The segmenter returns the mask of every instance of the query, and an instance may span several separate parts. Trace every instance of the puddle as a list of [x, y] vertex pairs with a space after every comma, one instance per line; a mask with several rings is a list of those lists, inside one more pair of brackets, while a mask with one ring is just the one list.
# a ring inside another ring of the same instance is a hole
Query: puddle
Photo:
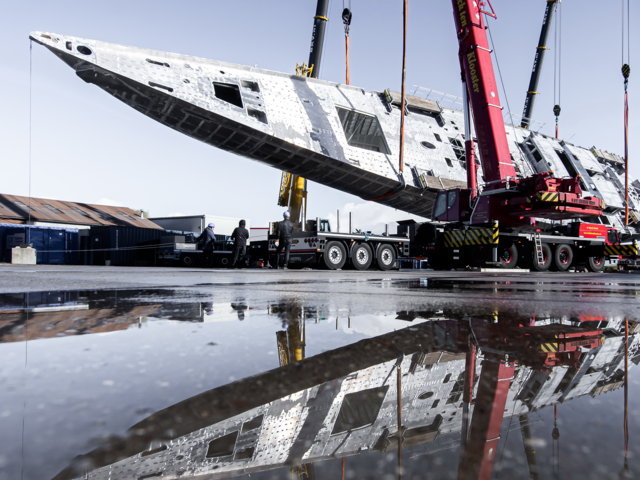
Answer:
[[[167, 289], [49, 292], [0, 295], [0, 478], [123, 478], [290, 478], [292, 470], [301, 478], [426, 478], [507, 478], [614, 478], [638, 472], [639, 449], [633, 441], [640, 431], [640, 416], [634, 401], [639, 389], [636, 366], [640, 360], [640, 322], [630, 315], [594, 306], [573, 311], [542, 303], [525, 314], [520, 303], [504, 309], [482, 301], [472, 308], [455, 300], [445, 304], [423, 296], [407, 299], [398, 293], [432, 289], [421, 280], [409, 282], [386, 280], [360, 296], [210, 289], [176, 290]], [[629, 434], [625, 451], [624, 426]]]

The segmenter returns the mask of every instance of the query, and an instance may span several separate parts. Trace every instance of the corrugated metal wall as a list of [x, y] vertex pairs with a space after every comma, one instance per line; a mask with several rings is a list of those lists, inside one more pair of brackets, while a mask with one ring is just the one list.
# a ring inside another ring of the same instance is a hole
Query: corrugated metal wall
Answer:
[[129, 227], [91, 226], [89, 233], [87, 248], [86, 263], [94, 265], [118, 265], [122, 266], [145, 265], [155, 265], [156, 259], [157, 247], [162, 236], [166, 235], [165, 230], [151, 229], [146, 229]]

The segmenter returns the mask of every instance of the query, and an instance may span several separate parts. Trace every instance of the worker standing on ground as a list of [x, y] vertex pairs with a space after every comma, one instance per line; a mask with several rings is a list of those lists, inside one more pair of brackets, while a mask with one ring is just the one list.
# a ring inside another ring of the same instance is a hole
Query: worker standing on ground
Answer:
[[203, 252], [208, 261], [210, 256], [212, 256], [214, 249], [216, 240], [214, 230], [215, 226], [213, 223], [209, 223], [204, 231], [200, 235], [197, 239], [197, 245]]
[[[234, 242], [233, 258], [231, 268], [237, 268], [244, 263], [246, 252], [247, 239], [249, 238], [249, 232], [245, 227], [246, 223], [244, 219], [239, 221], [239, 226], [234, 229], [231, 236]], [[238, 261], [241, 257], [241, 263], [239, 266]]]
[[[293, 228], [293, 224], [289, 219], [290, 215], [288, 211], [283, 212], [283, 220], [278, 225], [278, 230], [279, 242], [276, 251], [276, 269], [281, 266], [286, 270], [288, 267], [289, 257]], [[284, 248], [284, 261], [282, 266], [280, 262], [280, 254]]]

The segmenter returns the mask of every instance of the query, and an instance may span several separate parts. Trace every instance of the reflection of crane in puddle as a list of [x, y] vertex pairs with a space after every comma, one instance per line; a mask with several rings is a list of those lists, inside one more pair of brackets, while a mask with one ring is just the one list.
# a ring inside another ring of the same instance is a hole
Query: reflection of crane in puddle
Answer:
[[[465, 374], [465, 403], [475, 402], [475, 406], [469, 426], [463, 425], [463, 432], [468, 432], [468, 438], [463, 436], [464, 452], [459, 467], [459, 478], [490, 479], [492, 473], [508, 397], [518, 364], [528, 366], [535, 372], [541, 372], [548, 376], [554, 367], [565, 366], [576, 369], [584, 368], [588, 358], [584, 353], [598, 348], [604, 344], [603, 331], [599, 329], [553, 325], [536, 326], [533, 320], [526, 325], [501, 322], [498, 318], [497, 323], [486, 325], [479, 333], [475, 332], [471, 322], [470, 345], [475, 341], [484, 353], [475, 399], [471, 396], [475, 379], [475, 368], [467, 368]], [[525, 443], [525, 452], [530, 468], [532, 478], [537, 478], [537, 469], [534, 452], [531, 446], [527, 415], [519, 415]], [[468, 348], [467, 353], [467, 365], [475, 364], [477, 348]]]
[[[516, 417], [582, 395], [603, 393], [618, 386], [624, 353], [621, 333], [610, 330], [605, 338], [596, 324], [535, 326], [530, 319], [487, 316], [460, 320], [443, 317], [326, 352], [208, 391], [154, 414], [131, 428], [128, 436], [78, 459], [79, 464], [96, 467], [87, 478], [116, 478], [188, 475], [218, 478], [287, 466], [306, 465], [332, 458], [338, 459], [368, 451], [400, 452], [419, 446], [427, 452], [455, 448], [462, 436], [463, 450], [459, 467], [459, 478], [489, 478], [494, 465], [505, 410]], [[288, 361], [304, 355], [304, 342], [288, 341], [294, 330], [287, 332]], [[629, 338], [632, 355], [637, 354], [640, 338], [635, 333]], [[58, 477], [65, 478], [82, 473], [71, 468]]]
[[[280, 330], [276, 332], [279, 363], [282, 368], [292, 363], [302, 361], [305, 356], [305, 311], [298, 302], [293, 301], [280, 304], [278, 310], [279, 315], [283, 321], [283, 327], [287, 330]], [[310, 462], [291, 466], [291, 471], [299, 480], [310, 480], [314, 478], [313, 471], [313, 466]]]

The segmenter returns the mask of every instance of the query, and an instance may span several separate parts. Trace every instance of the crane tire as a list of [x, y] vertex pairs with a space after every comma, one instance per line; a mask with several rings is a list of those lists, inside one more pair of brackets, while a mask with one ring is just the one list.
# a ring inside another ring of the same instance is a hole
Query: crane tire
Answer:
[[499, 247], [499, 257], [498, 255], [499, 267], [507, 269], [516, 268], [518, 261], [518, 251], [517, 246], [513, 244], [508, 247]]
[[594, 272], [600, 272], [603, 270], [605, 262], [605, 256], [592, 256], [587, 258], [586, 266], [589, 271]]
[[570, 268], [573, 261], [573, 250], [571, 246], [567, 244], [558, 244], [554, 250], [553, 260], [553, 264], [556, 270], [562, 272], [566, 271]]

